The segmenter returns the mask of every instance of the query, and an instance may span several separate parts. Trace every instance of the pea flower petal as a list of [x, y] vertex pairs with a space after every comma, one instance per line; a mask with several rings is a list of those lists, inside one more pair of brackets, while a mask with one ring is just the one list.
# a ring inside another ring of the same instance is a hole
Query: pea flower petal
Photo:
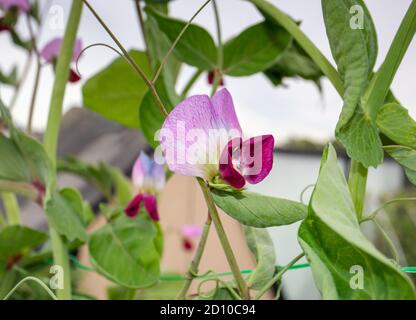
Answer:
[[202, 229], [200, 226], [187, 224], [185, 225], [183, 225], [181, 229], [181, 233], [183, 237], [188, 238], [194, 239], [200, 237], [202, 234]]
[[[188, 98], [176, 106], [167, 117], [163, 125], [159, 135], [159, 140], [164, 151], [166, 161], [171, 171], [182, 175], [202, 177], [208, 180], [217, 174], [218, 170], [218, 163], [222, 150], [230, 139], [242, 135], [240, 124], [236, 115], [231, 95], [227, 89], [221, 89], [212, 99], [206, 95], [196, 95]], [[197, 144], [203, 148], [195, 148], [195, 141], [192, 140], [197, 140]]]
[[[43, 48], [40, 53], [41, 57], [47, 62], [49, 63], [53, 63], [56, 58], [58, 57], [62, 43], [63, 39], [61, 37], [57, 37], [48, 42]], [[71, 62], [75, 62], [77, 60], [82, 51], [82, 41], [78, 38], [75, 43]]]
[[191, 96], [175, 107], [165, 120], [159, 135], [159, 139], [165, 159], [171, 171], [183, 175], [200, 177], [209, 181], [218, 176], [235, 188], [240, 189], [248, 182], [254, 184], [261, 182], [271, 171], [273, 164], [274, 139], [272, 135], [267, 135], [249, 138], [248, 140], [243, 140], [243, 134], [235, 110], [232, 98], [228, 90], [224, 88], [211, 98], [205, 95]]
[[132, 179], [134, 186], [143, 191], [148, 192], [158, 192], [164, 187], [165, 183], [165, 171], [163, 166], [157, 163], [149, 157], [143, 152], [141, 152], [135, 163], [133, 167], [132, 174]]
[[4, 9], [5, 10], [9, 10], [13, 8], [17, 8], [24, 12], [28, 12], [30, 11], [30, 7], [29, 0], [0, 0], [0, 7]]

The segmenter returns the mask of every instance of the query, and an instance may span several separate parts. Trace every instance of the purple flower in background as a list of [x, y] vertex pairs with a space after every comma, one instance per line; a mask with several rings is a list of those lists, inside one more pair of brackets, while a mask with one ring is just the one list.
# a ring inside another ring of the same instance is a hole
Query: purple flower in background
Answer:
[[192, 251], [194, 247], [192, 239], [193, 240], [194, 240], [198, 238], [202, 235], [202, 229], [200, 226], [194, 225], [183, 225], [181, 231], [181, 232], [183, 239], [183, 248], [187, 251]]
[[12, 31], [16, 23], [18, 18], [19, 12], [24, 12], [26, 13], [30, 11], [30, 5], [28, 0], [0, 0], [0, 8], [5, 11], [5, 16], [0, 18], [0, 32], [7, 31]]
[[[55, 67], [62, 43], [63, 39], [61, 38], [54, 38], [46, 44], [43, 48], [40, 53], [41, 57], [48, 63], [52, 64]], [[72, 56], [72, 62], [76, 61], [80, 55], [82, 51], [82, 43], [80, 39], [77, 39], [74, 48]], [[73, 83], [79, 81], [80, 77], [72, 68], [70, 71], [69, 82]]]
[[156, 197], [157, 193], [161, 191], [165, 184], [165, 171], [163, 165], [158, 164], [147, 156], [144, 152], [141, 152], [133, 167], [132, 176], [133, 185], [137, 188], [137, 194], [130, 203], [125, 210], [125, 213], [130, 217], [135, 217], [141, 211], [142, 203], [152, 219], [152, 220], [159, 221], [159, 216], [157, 208], [157, 201]]
[[0, 8], [4, 9], [4, 10], [8, 11], [15, 8], [20, 10], [24, 12], [28, 12], [30, 11], [30, 7], [29, 0], [0, 0]]
[[271, 171], [273, 164], [274, 139], [272, 135], [264, 135], [243, 140], [243, 134], [236, 115], [231, 95], [227, 89], [222, 89], [212, 98], [205, 95], [198, 95], [189, 97], [174, 108], [165, 121], [159, 135], [163, 153], [170, 170], [178, 174], [203, 178], [210, 182], [217, 177], [237, 189], [243, 188], [246, 182], [253, 184], [261, 182]]

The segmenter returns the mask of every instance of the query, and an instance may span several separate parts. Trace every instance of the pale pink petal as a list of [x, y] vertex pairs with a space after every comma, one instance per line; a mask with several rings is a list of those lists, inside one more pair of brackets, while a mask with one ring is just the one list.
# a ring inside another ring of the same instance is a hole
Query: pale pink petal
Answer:
[[[52, 62], [58, 57], [62, 43], [63, 39], [61, 37], [57, 37], [48, 42], [41, 51], [40, 54], [42, 58], [46, 61], [50, 63]], [[71, 59], [73, 62], [77, 60], [82, 50], [82, 43], [80, 39], [77, 39], [75, 43], [73, 52], [72, 59]]]
[[256, 184], [262, 181], [270, 172], [273, 166], [274, 139], [272, 135], [265, 135], [251, 138], [243, 142], [242, 148], [241, 161], [242, 172], [247, 182], [252, 184]]
[[[215, 166], [206, 166], [209, 161], [210, 153], [209, 147], [216, 147], [216, 143], [209, 143], [209, 134], [212, 129], [218, 131], [223, 128], [222, 122], [219, 118], [214, 109], [210, 99], [207, 95], [197, 95], [188, 98], [175, 107], [168, 116], [165, 121], [159, 134], [159, 138], [165, 157], [167, 163], [171, 171], [182, 175], [203, 177], [209, 179], [211, 169], [215, 172]], [[187, 153], [194, 147], [196, 147], [192, 153]]]
[[54, 58], [55, 60], [59, 54], [60, 49], [62, 41], [62, 38], [54, 38], [45, 45], [41, 51], [40, 54], [43, 59], [48, 62], [53, 62]]
[[228, 130], [237, 130], [240, 136], [242, 136], [242, 131], [235, 110], [232, 97], [228, 90], [225, 87], [216, 93], [211, 100], [216, 111], [220, 118], [223, 123], [224, 128]]
[[194, 225], [183, 225], [181, 229], [181, 233], [183, 237], [192, 239], [200, 237], [202, 234], [202, 229], [200, 226]]

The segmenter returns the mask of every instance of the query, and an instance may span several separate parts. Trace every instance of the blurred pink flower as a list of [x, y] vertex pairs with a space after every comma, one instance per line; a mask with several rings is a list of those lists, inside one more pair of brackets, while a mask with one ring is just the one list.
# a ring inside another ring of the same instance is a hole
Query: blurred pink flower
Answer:
[[194, 239], [200, 237], [202, 233], [202, 229], [200, 226], [194, 225], [183, 225], [181, 229], [181, 233], [183, 237], [188, 238]]
[[0, 0], [0, 7], [4, 9], [5, 10], [9, 10], [13, 8], [16, 8], [24, 12], [29, 12], [30, 10], [30, 5], [29, 0]]
[[157, 201], [156, 197], [157, 193], [161, 191], [165, 184], [165, 171], [163, 165], [160, 165], [150, 158], [143, 152], [141, 152], [133, 167], [132, 174], [132, 178], [133, 184], [137, 190], [137, 195], [134, 197], [125, 210], [125, 213], [130, 217], [135, 217], [139, 213], [143, 203], [146, 210], [152, 219], [157, 221], [159, 220], [159, 216], [157, 208]]
[[[55, 66], [56, 65], [56, 61], [59, 55], [63, 39], [59, 37], [53, 39], [46, 44], [43, 48], [40, 53], [41, 57], [47, 62]], [[76, 39], [71, 61], [74, 62], [78, 59], [82, 51], [82, 42], [80, 39]], [[70, 71], [69, 81], [72, 83], [76, 82], [80, 80], [80, 76], [72, 69]]]

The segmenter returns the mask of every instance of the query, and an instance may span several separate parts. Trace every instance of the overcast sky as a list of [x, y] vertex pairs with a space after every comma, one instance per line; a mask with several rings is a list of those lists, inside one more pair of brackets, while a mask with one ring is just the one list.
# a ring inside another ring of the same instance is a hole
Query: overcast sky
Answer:
[[[327, 80], [324, 83], [322, 96], [313, 84], [300, 80], [287, 81], [288, 88], [273, 88], [262, 74], [244, 78], [225, 78], [226, 86], [232, 93], [243, 130], [248, 134], [257, 134], [272, 133], [277, 137], [278, 144], [290, 137], [305, 137], [322, 140], [331, 139], [342, 104], [340, 99]], [[91, 3], [127, 48], [144, 48], [138, 27], [137, 19], [132, 0], [105, 1], [101, 0], [90, 0]], [[366, 0], [378, 31], [379, 49], [377, 67], [381, 63], [408, 7], [411, 0]], [[323, 52], [327, 57], [331, 57], [322, 18], [320, 0], [272, 0], [273, 3], [297, 20], [301, 20], [303, 30]], [[240, 0], [218, 0], [224, 36], [226, 40], [248, 26], [262, 20], [261, 16], [250, 3]], [[401, 102], [409, 109], [412, 116], [416, 118], [416, 82], [413, 77], [416, 70], [416, 41], [414, 41], [408, 51], [393, 83], [393, 90]], [[34, 127], [39, 130], [45, 128], [53, 78], [52, 68], [48, 67], [43, 70], [35, 117]], [[114, 53], [106, 48], [93, 48], [82, 57], [80, 68], [83, 78], [86, 79], [104, 67], [115, 58]], [[79, 34], [85, 45], [101, 42], [112, 44], [111, 40], [86, 8], [82, 18]], [[25, 56], [22, 51], [11, 46], [7, 35], [4, 33], [0, 35], [0, 63], [2, 70], [9, 70], [13, 64], [25, 62]], [[33, 84], [33, 73], [26, 83], [13, 114], [18, 123], [22, 125], [26, 123], [30, 97]], [[171, 3], [171, 14], [182, 19], [189, 19], [205, 0], [177, 0]], [[82, 104], [81, 89], [82, 83], [74, 85], [69, 85], [66, 93], [65, 110]], [[215, 36], [215, 25], [211, 6], [207, 6], [195, 21], [206, 28]], [[46, 23], [40, 39], [40, 47], [53, 37], [63, 34], [64, 30], [57, 27], [50, 18]], [[206, 78], [203, 76], [191, 92], [195, 94], [205, 93], [209, 94], [210, 90], [206, 83]], [[57, 9], [56, 5], [61, 6], [65, 15], [69, 12], [70, 0], [51, 0], [52, 8]], [[193, 68], [183, 68], [178, 85], [179, 89], [192, 73]], [[0, 94], [7, 102], [12, 94], [11, 90], [1, 88]], [[25, 33], [25, 27], [22, 23], [19, 27]]]

